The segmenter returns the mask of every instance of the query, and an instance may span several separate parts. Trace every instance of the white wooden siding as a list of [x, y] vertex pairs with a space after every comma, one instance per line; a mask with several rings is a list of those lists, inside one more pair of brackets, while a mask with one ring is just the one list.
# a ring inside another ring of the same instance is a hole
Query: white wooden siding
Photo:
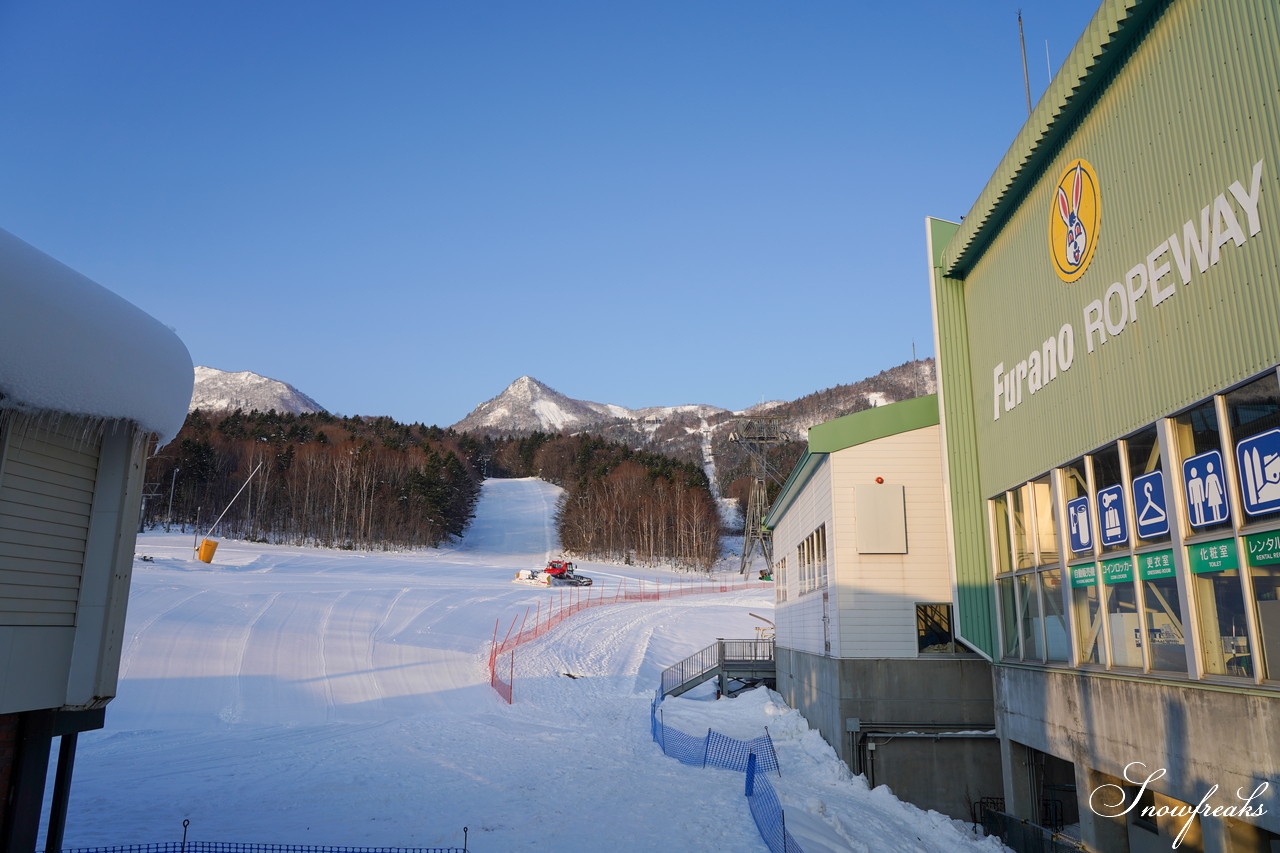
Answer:
[[[939, 427], [932, 426], [873, 441], [833, 453], [831, 495], [835, 529], [832, 544], [838, 617], [840, 644], [832, 653], [851, 658], [916, 657], [915, 608], [916, 602], [948, 602], [951, 596], [944, 500], [942, 489]], [[907, 530], [907, 548], [905, 554], [860, 554], [856, 548], [858, 519], [854, 487], [875, 483], [876, 477], [903, 487]]]
[[74, 430], [83, 423], [72, 419], [61, 427], [40, 421], [38, 430], [24, 417], [14, 417], [0, 440], [4, 452], [0, 458], [0, 626], [74, 627], [93, 501], [101, 437]]
[[[822, 618], [822, 590], [816, 590], [800, 595], [799, 561], [795, 551], [800, 543], [823, 523], [827, 524], [828, 579], [833, 577], [835, 539], [832, 526], [831, 475], [830, 456], [817, 466], [806, 485], [776, 525], [773, 535], [773, 552], [775, 560], [785, 555], [788, 559], [787, 586], [787, 601], [779, 603], [775, 607], [776, 641], [780, 646], [820, 655], [824, 654], [824, 632]], [[838, 620], [836, 614], [836, 600], [834, 594], [829, 601], [832, 652], [837, 648]]]

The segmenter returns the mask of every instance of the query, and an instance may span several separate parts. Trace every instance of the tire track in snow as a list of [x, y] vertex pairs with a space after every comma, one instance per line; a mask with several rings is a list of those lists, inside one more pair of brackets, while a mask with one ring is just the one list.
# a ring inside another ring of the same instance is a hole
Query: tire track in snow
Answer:
[[[137, 649], [142, 643], [142, 636], [158, 622], [197, 597], [207, 594], [208, 590], [202, 589], [190, 594], [147, 619], [144, 623], [131, 633], [129, 643], [122, 655], [122, 663], [118, 680], [126, 679]], [[169, 589], [179, 589], [176, 587], [169, 587]]]
[[326, 647], [330, 633], [330, 626], [333, 613], [338, 603], [348, 593], [343, 593], [331, 601], [325, 608], [321, 622], [320, 635], [320, 641], [317, 645], [320, 662], [320, 670], [323, 676], [323, 687], [326, 703], [325, 716], [326, 720], [331, 722], [335, 719], [337, 703], [332, 681]]
[[240, 722], [243, 717], [245, 706], [244, 671], [252, 634], [267, 612], [281, 596], [280, 591], [271, 594], [267, 600], [247, 623], [241, 638], [236, 659], [234, 682], [234, 697], [230, 706], [219, 713], [219, 717], [225, 722], [230, 723]]

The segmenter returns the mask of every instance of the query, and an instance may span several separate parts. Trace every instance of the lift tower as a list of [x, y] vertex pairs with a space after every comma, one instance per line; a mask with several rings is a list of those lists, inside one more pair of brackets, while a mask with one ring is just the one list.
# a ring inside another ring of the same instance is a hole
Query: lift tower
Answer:
[[765, 560], [767, 569], [772, 573], [772, 550], [771, 535], [762, 525], [769, 506], [766, 487], [766, 477], [781, 485], [783, 479], [778, 471], [770, 464], [767, 454], [770, 447], [780, 445], [790, 440], [783, 430], [784, 419], [777, 417], [753, 417], [740, 420], [728, 439], [741, 445], [750, 458], [752, 485], [744, 520], [744, 537], [741, 551], [740, 574], [746, 575], [757, 544]]

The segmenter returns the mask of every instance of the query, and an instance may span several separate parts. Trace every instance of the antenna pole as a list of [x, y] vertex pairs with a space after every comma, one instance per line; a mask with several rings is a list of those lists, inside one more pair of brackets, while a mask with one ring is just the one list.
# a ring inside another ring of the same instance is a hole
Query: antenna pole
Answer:
[[1028, 117], [1032, 112], [1032, 106], [1027, 67], [1026, 53], [1021, 10], [1018, 10], [1018, 24], [1024, 79], [1024, 86], [1026, 94]]

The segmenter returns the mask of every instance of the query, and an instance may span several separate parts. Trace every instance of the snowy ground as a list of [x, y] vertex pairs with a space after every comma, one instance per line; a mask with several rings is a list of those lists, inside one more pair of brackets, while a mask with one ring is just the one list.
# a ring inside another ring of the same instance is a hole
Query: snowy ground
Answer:
[[[650, 740], [649, 707], [662, 669], [722, 637], [751, 637], [773, 605], [767, 590], [588, 608], [516, 653], [515, 705], [506, 705], [488, 685], [487, 650], [495, 625], [560, 592], [511, 583], [515, 570], [540, 566], [555, 550], [552, 517], [558, 489], [535, 480], [490, 480], [467, 538], [456, 548], [410, 553], [345, 552], [222, 541], [212, 566], [191, 560], [190, 536], [148, 534], [139, 539], [136, 559], [118, 697], [108, 708], [106, 730], [81, 735], [65, 848], [177, 840], [188, 818], [192, 840], [368, 846], [462, 846], [464, 825], [473, 851], [765, 851], [747, 809], [740, 772], [683, 767]], [[759, 689], [737, 699], [716, 701], [705, 693], [663, 702], [664, 723], [694, 733], [711, 728], [745, 740], [770, 727], [783, 773], [774, 779], [791, 830], [807, 852], [999, 851], [995, 840], [976, 840], [947, 818], [900, 803], [884, 787], [870, 792], [775, 694]], [[622, 579], [680, 578], [675, 573], [581, 563], [579, 569], [609, 590]]]

